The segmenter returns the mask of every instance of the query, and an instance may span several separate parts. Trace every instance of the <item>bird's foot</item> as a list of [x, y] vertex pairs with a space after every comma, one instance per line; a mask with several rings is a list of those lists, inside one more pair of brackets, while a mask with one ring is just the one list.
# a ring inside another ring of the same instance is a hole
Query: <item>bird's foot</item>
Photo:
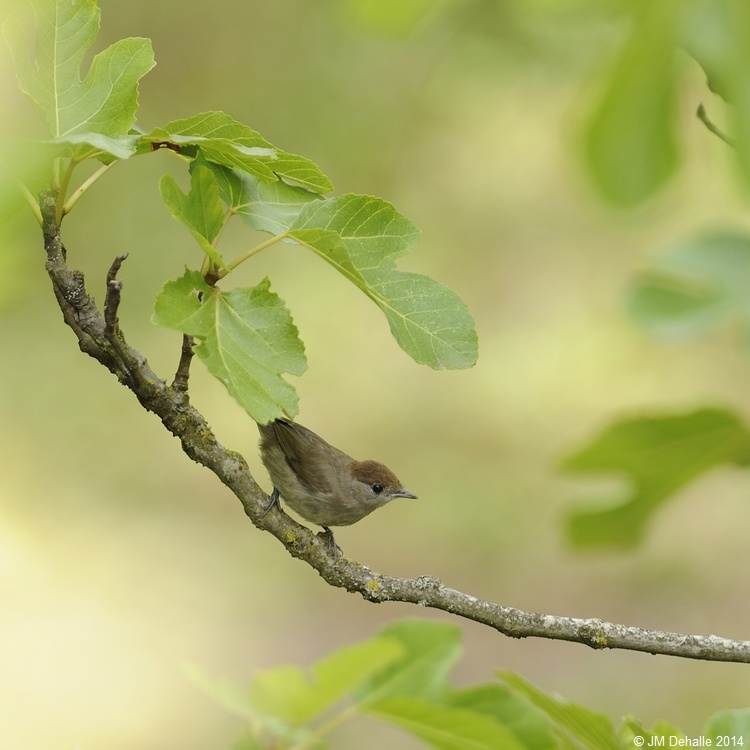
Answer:
[[323, 532], [318, 532], [319, 537], [326, 542], [334, 558], [337, 559], [342, 553], [341, 549], [338, 546], [335, 541], [333, 533], [329, 527], [323, 527]]
[[278, 489], [274, 487], [273, 491], [269, 498], [269, 501], [262, 511], [261, 517], [263, 517], [273, 509], [274, 507], [280, 510], [280, 504], [279, 500], [280, 496]]

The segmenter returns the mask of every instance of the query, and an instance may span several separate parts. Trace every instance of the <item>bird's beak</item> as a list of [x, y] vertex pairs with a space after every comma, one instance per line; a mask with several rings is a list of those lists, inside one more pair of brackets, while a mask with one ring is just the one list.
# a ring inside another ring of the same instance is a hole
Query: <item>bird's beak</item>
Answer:
[[414, 499], [418, 499], [416, 495], [404, 489], [398, 489], [392, 493], [392, 497], [398, 497]]

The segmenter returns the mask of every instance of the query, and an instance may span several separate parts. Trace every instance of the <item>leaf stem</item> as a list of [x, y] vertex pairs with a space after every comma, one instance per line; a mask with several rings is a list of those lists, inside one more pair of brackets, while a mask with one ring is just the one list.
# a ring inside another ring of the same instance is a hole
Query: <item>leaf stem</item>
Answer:
[[43, 224], [43, 219], [38, 201], [34, 197], [28, 188], [23, 183], [19, 182], [18, 187], [31, 209], [40, 226]]
[[708, 117], [703, 104], [701, 103], [698, 108], [696, 114], [699, 119], [703, 122], [707, 129], [726, 143], [732, 148], [736, 148], [735, 140], [726, 134], [713, 123]]
[[65, 203], [62, 209], [62, 216], [68, 214], [77, 202], [91, 186], [111, 168], [118, 161], [114, 161], [109, 164], [103, 165], [86, 180], [76, 189]]
[[249, 258], [267, 248], [289, 236], [289, 231], [284, 232], [276, 235], [261, 243], [260, 243], [236, 258], [227, 265], [226, 268], [220, 270], [219, 274], [219, 278], [223, 278], [227, 274]]
[[78, 163], [74, 158], [70, 158], [61, 180], [59, 182], [59, 188], [57, 197], [56, 212], [56, 220], [58, 225], [60, 224], [65, 213], [64, 206], [65, 197], [69, 187], [73, 172]]
[[201, 275], [205, 278], [211, 269], [211, 264], [209, 256], [205, 254], [200, 270]]
[[215, 246], [218, 242], [226, 227], [231, 217], [235, 215], [235, 213], [231, 208], [225, 212], [223, 219], [222, 224], [216, 235], [212, 241], [212, 244]]

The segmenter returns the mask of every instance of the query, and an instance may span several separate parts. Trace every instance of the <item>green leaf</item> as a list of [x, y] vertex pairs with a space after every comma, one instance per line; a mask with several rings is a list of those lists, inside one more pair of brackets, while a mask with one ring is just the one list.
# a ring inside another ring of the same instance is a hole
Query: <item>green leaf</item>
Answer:
[[317, 228], [297, 229], [287, 233], [293, 239], [313, 250], [349, 280], [366, 292], [369, 288], [365, 279], [354, 264], [348, 249], [338, 232], [329, 229]]
[[[397, 271], [394, 261], [415, 245], [419, 237], [419, 231], [388, 202], [373, 197], [348, 194], [335, 198], [307, 203], [289, 230], [289, 236], [312, 249], [358, 286], [384, 311], [396, 341], [415, 361], [436, 368], [462, 369], [476, 364], [477, 340], [473, 320], [466, 306], [456, 293], [428, 277], [417, 273]], [[342, 243], [335, 243], [332, 232], [337, 234]]]
[[681, 25], [683, 29], [684, 45], [699, 62], [707, 73], [710, 87], [719, 93], [731, 106], [728, 110], [729, 130], [736, 148], [734, 152], [746, 184], [750, 184], [750, 92], [747, 85], [747, 71], [750, 67], [750, 6], [743, 0], [726, 0], [718, 3], [713, 0], [695, 0], [685, 4], [686, 17]]
[[631, 488], [624, 500], [605, 510], [571, 512], [568, 521], [568, 538], [576, 547], [631, 546], [640, 541], [651, 516], [670, 496], [703, 473], [723, 464], [746, 465], [750, 460], [750, 434], [734, 414], [721, 410], [704, 408], [684, 415], [644, 417], [623, 420], [609, 427], [600, 437], [565, 461], [564, 468], [572, 471], [592, 473], [615, 473], [627, 479]]
[[125, 159], [136, 154], [139, 143], [140, 135], [129, 135], [118, 137], [110, 137], [95, 133], [80, 133], [50, 140], [45, 142], [67, 155], [71, 155], [79, 162], [85, 159], [96, 158], [105, 162], [117, 159]]
[[9, 19], [4, 25], [4, 35], [11, 49], [20, 87], [42, 111], [54, 138], [66, 138], [74, 134], [95, 133], [114, 138], [126, 135], [134, 124], [137, 107], [138, 82], [155, 64], [150, 40], [138, 38], [120, 40], [95, 56], [85, 80], [81, 81], [80, 68], [87, 51], [93, 44], [99, 31], [99, 11], [95, 0], [33, 0], [37, 23], [35, 48], [36, 64], [30, 62], [21, 25], [16, 19]]
[[719, 711], [711, 717], [703, 730], [702, 735], [713, 740], [713, 747], [720, 746], [717, 737], [729, 737], [729, 743], [721, 743], [725, 747], [750, 747], [750, 707], [741, 709]]
[[510, 730], [489, 716], [469, 710], [441, 704], [431, 703], [424, 699], [415, 697], [403, 696], [383, 699], [371, 704], [366, 708], [368, 713], [398, 725], [424, 740], [434, 747], [444, 750], [524, 750], [528, 747], [521, 743]]
[[188, 270], [181, 278], [167, 283], [157, 297], [153, 322], [201, 339], [194, 350], [212, 374], [224, 383], [230, 393], [256, 422], [263, 423], [282, 416], [293, 417], [297, 411], [297, 393], [280, 375], [285, 372], [300, 376], [306, 368], [304, 349], [288, 311], [279, 297], [270, 290], [270, 282], [266, 278], [254, 288], [236, 288], [226, 293], [208, 285], [197, 271]]
[[317, 193], [325, 193], [332, 190], [331, 182], [311, 160], [286, 152], [273, 146], [255, 131], [222, 112], [213, 111], [174, 121], [145, 135], [144, 141], [154, 143], [168, 142], [180, 147], [188, 147], [188, 155], [195, 155], [198, 148], [207, 160], [214, 163], [249, 173], [266, 182], [275, 182], [282, 178]]
[[390, 204], [380, 199], [352, 194], [325, 200], [301, 188], [281, 182], [268, 183], [252, 175], [209, 163], [217, 180], [222, 197], [233, 212], [238, 214], [253, 228], [279, 235], [310, 248], [369, 296], [384, 311], [398, 344], [419, 363], [433, 367], [457, 369], [472, 366], [477, 358], [477, 340], [473, 320], [464, 303], [453, 291], [424, 275], [396, 270], [395, 260], [415, 245], [419, 237], [419, 231]]
[[620, 745], [611, 722], [606, 716], [594, 712], [584, 707], [558, 699], [552, 698], [518, 675], [508, 672], [498, 672], [498, 676], [519, 695], [524, 697], [549, 717], [556, 734], [576, 748], [591, 748], [591, 750], [620, 750]]
[[691, 240], [685, 240], [668, 253], [654, 261], [637, 279], [628, 299], [628, 311], [638, 323], [657, 335], [676, 337], [700, 333], [716, 328], [731, 317], [739, 317], [746, 329], [746, 337], [750, 342], [750, 302], [746, 291], [750, 286], [750, 237], [741, 231], [724, 230], [705, 234]]
[[356, 692], [356, 700], [362, 706], [383, 698], [399, 696], [421, 697], [431, 700], [439, 699], [448, 691], [447, 675], [461, 653], [460, 631], [457, 627], [443, 623], [437, 623], [420, 620], [404, 620], [388, 626], [379, 632], [379, 637], [396, 640], [404, 648], [401, 658], [376, 674]]
[[305, 189], [279, 181], [266, 182], [251, 175], [209, 163], [218, 180], [222, 197], [232, 210], [242, 218], [252, 228], [276, 235], [286, 232], [293, 223], [305, 205], [313, 201], [320, 200], [319, 196]]
[[224, 267], [225, 263], [213, 244], [222, 229], [224, 221], [224, 210], [219, 195], [219, 187], [213, 172], [206, 167], [199, 165], [191, 171], [191, 189], [187, 195], [183, 194], [172, 175], [163, 175], [160, 181], [160, 189], [163, 200], [175, 218], [188, 228], [202, 248], [215, 264]]
[[298, 725], [309, 721], [328, 709], [360, 683], [401, 656], [403, 648], [399, 642], [387, 637], [379, 636], [367, 642], [342, 648], [312, 665], [309, 676], [306, 671], [292, 665], [265, 670], [253, 678], [249, 693], [254, 706], [265, 714], [275, 716], [291, 724]]
[[661, 2], [633, 4], [635, 16], [632, 30], [604, 86], [604, 91], [586, 126], [584, 136], [584, 154], [594, 180], [603, 195], [613, 203], [623, 206], [633, 206], [647, 198], [674, 173], [678, 160], [676, 129], [678, 106], [675, 60], [678, 41], [675, 36], [679, 24], [680, 0], [662, 0]]
[[528, 701], [503, 685], [490, 683], [454, 693], [448, 697], [447, 702], [453, 707], [467, 709], [493, 717], [500, 724], [508, 728], [525, 747], [543, 750], [557, 748], [557, 744], [552, 734], [549, 723], [539, 710], [529, 706]]
[[310, 733], [304, 729], [297, 729], [271, 713], [267, 713], [254, 703], [248, 691], [239, 688], [221, 679], [208, 674], [196, 665], [187, 662], [183, 667], [184, 672], [193, 683], [227, 712], [236, 716], [252, 727], [253, 732], [244, 734], [237, 743], [235, 747], [257, 748], [266, 747], [266, 743], [259, 744], [258, 737], [264, 734], [270, 734], [274, 737], [300, 741]]

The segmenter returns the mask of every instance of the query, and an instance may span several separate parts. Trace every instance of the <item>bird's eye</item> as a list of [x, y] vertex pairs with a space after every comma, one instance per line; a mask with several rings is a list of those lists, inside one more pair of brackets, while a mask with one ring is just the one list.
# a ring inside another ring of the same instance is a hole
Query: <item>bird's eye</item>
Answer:
[[380, 495], [383, 491], [383, 485], [379, 483], [375, 483], [371, 485], [371, 488], [374, 493]]

